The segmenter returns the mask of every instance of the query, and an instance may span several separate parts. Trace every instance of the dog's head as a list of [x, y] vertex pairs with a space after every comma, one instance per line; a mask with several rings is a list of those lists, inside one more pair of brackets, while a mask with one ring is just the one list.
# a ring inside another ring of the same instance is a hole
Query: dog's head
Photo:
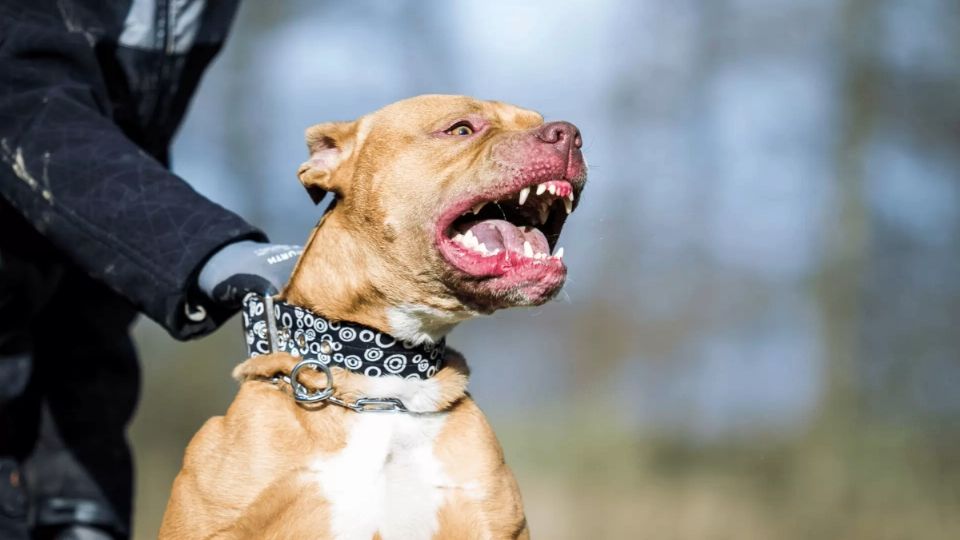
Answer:
[[[457, 96], [428, 95], [400, 101], [357, 120], [316, 125], [306, 130], [310, 159], [299, 168], [299, 178], [317, 202], [324, 192], [334, 192], [337, 204], [318, 229], [314, 241], [330, 224], [341, 239], [325, 248], [343, 250], [351, 268], [327, 269], [365, 275], [376, 295], [391, 304], [418, 305], [449, 312], [488, 313], [504, 307], [541, 304], [556, 295], [567, 276], [561, 253], [554, 253], [563, 223], [577, 203], [586, 178], [586, 166], [581, 153], [581, 135], [575, 126], [566, 122], [545, 123], [539, 114], [502, 103]], [[318, 248], [312, 240], [303, 257], [308, 260]]]

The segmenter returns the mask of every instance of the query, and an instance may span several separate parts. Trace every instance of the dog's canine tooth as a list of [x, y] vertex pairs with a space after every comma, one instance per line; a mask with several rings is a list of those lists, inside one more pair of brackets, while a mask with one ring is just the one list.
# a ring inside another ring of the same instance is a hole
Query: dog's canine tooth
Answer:
[[476, 205], [472, 208], [472, 213], [474, 214], [478, 214], [487, 203], [486, 201], [482, 201]]
[[519, 195], [519, 199], [518, 201], [520, 206], [524, 205], [530, 193], [531, 189], [530, 187], [526, 187], [521, 189]]
[[574, 193], [572, 190], [567, 196], [567, 197], [571, 202], [574, 201], [575, 197]]
[[564, 198], [563, 201], [566, 211], [567, 214], [570, 214], [572, 211], [573, 201], [567, 198]]
[[556, 251], [553, 257], [558, 259], [562, 259], [564, 254], [564, 249], [563, 247], [559, 247]]
[[543, 183], [539, 184], [536, 191], [536, 195], [541, 195], [546, 191], [547, 187], [546, 183]]
[[532, 247], [529, 241], [525, 241], [523, 246], [524, 254], [525, 257], [533, 257], [533, 252]]

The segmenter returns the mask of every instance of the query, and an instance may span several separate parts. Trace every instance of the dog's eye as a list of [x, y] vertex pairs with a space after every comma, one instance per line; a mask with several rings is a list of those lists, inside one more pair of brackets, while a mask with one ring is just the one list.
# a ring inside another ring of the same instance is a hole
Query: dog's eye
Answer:
[[467, 136], [472, 135], [475, 131], [473, 127], [467, 121], [462, 121], [455, 124], [446, 130], [445, 133], [456, 136]]

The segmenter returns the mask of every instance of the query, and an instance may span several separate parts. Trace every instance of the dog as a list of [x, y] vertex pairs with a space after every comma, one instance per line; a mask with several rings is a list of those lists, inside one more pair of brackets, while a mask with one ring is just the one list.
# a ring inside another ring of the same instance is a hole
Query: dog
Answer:
[[545, 122], [539, 113], [498, 102], [459, 96], [427, 95], [400, 101], [354, 121], [319, 124], [305, 131], [310, 157], [297, 174], [316, 203], [329, 191], [335, 201], [317, 224], [289, 281], [278, 298], [254, 300], [245, 321], [253, 325], [246, 338], [264, 348], [233, 371], [241, 386], [226, 415], [209, 419], [188, 445], [161, 527], [161, 539], [493, 539], [530, 537], [519, 490], [491, 427], [466, 390], [469, 371], [462, 355], [444, 347], [444, 336], [460, 322], [507, 307], [540, 305], [552, 298], [565, 282], [566, 270], [557, 240], [568, 214], [577, 206], [587, 177], [580, 131], [568, 122]]

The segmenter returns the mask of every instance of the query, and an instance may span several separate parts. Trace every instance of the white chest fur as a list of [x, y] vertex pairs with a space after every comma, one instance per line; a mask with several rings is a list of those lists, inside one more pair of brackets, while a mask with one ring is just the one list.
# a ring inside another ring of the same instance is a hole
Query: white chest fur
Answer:
[[445, 421], [446, 413], [407, 414], [399, 413], [368, 413], [357, 414], [349, 433], [346, 447], [338, 453], [318, 458], [312, 465], [324, 497], [329, 504], [333, 537], [341, 540], [370, 539], [377, 531], [385, 539], [430, 539], [438, 527], [437, 512], [443, 502], [444, 488], [449, 483], [433, 451], [434, 442]]

